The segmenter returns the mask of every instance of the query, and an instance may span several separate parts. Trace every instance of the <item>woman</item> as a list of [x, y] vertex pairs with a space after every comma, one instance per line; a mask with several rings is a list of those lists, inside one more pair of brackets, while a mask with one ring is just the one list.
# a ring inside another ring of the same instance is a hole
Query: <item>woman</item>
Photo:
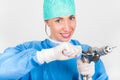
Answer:
[[[77, 62], [79, 58], [80, 60], [80, 55], [82, 51], [87, 51], [89, 47], [89, 46], [81, 44], [79, 41], [71, 39], [72, 36], [74, 32], [76, 26], [76, 22], [75, 9], [74, 0], [44, 0], [44, 18], [46, 26], [48, 26], [50, 29], [50, 33], [49, 38], [42, 41], [34, 41], [26, 42], [22, 44], [17, 45], [16, 47], [8, 48], [0, 55], [0, 80], [78, 80], [79, 75], [77, 67]], [[101, 60], [95, 62], [95, 73], [90, 73], [91, 77], [92, 75], [92, 80], [108, 80], [108, 77], [105, 71], [104, 65], [103, 64]], [[87, 63], [88, 67], [82, 63], [81, 65], [78, 65], [78, 67], [83, 65], [83, 73], [85, 72], [89, 72], [89, 71], [93, 65]], [[81, 74], [81, 79], [83, 79], [83, 77]]]

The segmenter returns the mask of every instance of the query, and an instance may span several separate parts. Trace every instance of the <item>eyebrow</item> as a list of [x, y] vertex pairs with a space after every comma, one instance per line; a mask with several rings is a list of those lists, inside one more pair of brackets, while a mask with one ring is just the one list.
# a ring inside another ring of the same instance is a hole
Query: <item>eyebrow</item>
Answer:
[[70, 17], [75, 17], [75, 15], [71, 15]]
[[[75, 15], [71, 15], [68, 17], [75, 17]], [[56, 17], [56, 18], [60, 19], [64, 19], [61, 17]]]
[[61, 17], [56, 17], [56, 19], [64, 19]]

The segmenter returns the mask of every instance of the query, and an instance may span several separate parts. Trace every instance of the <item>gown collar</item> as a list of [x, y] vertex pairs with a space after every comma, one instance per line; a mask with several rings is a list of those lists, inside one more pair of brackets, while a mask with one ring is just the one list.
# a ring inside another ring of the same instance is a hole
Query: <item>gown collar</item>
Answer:
[[[47, 37], [46, 42], [49, 47], [54, 47], [60, 44], [61, 43], [63, 42], [56, 41], [52, 39], [48, 38]], [[70, 42], [72, 40], [67, 41]]]

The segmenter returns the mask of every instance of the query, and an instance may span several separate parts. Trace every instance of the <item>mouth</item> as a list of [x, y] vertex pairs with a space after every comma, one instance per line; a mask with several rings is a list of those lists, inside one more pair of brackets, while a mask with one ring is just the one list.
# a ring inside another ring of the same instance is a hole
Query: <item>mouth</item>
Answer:
[[64, 38], [70, 38], [71, 36], [71, 34], [69, 33], [61, 33], [61, 36]]

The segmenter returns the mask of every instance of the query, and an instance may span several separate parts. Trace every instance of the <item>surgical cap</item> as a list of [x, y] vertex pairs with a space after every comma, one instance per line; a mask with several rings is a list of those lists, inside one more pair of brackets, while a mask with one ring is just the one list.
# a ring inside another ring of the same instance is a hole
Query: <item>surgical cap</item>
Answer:
[[75, 15], [75, 7], [74, 0], [44, 0], [43, 10], [44, 20], [48, 20], [54, 18], [64, 16]]

